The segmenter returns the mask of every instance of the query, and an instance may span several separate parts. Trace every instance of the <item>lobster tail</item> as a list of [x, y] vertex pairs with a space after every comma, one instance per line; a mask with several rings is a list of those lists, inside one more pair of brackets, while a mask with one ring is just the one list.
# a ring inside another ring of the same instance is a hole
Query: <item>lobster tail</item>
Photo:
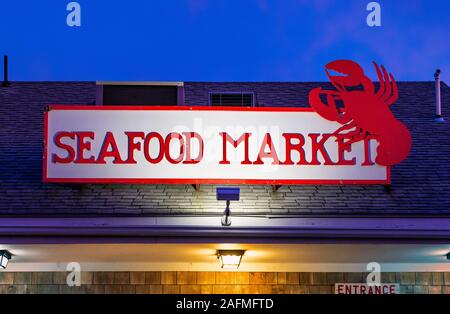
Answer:
[[397, 164], [406, 158], [410, 152], [412, 139], [409, 130], [401, 122], [397, 121], [395, 129], [391, 128], [391, 132], [383, 135], [378, 135], [377, 138], [379, 142], [379, 145], [377, 149], [377, 156], [375, 160], [377, 164], [385, 166], [389, 166]]

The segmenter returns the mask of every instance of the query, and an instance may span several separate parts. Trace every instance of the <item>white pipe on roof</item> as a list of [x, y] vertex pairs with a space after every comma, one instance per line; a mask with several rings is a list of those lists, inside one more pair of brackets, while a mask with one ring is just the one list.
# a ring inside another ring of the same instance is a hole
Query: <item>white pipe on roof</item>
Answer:
[[443, 122], [444, 120], [443, 116], [442, 118], [441, 101], [440, 76], [441, 72], [440, 69], [437, 69], [434, 75], [435, 79], [435, 84], [436, 104], [436, 114], [435, 121], [438, 122]]

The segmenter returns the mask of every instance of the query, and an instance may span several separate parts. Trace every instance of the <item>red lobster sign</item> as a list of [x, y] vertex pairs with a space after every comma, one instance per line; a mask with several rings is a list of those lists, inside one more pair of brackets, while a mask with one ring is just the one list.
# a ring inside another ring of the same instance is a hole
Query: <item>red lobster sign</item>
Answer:
[[[327, 76], [336, 90], [324, 90], [320, 88], [315, 88], [309, 92], [309, 102], [311, 106], [319, 115], [328, 120], [343, 124], [333, 133], [336, 137], [343, 132], [351, 138], [346, 141], [347, 145], [363, 140], [368, 137], [378, 140], [377, 156], [375, 160], [377, 164], [387, 166], [399, 163], [408, 156], [411, 146], [411, 136], [409, 131], [403, 123], [396, 119], [388, 106], [394, 104], [398, 97], [398, 89], [393, 76], [381, 65], [381, 71], [379, 67], [374, 61], [375, 68], [380, 82], [380, 88], [376, 92], [373, 82], [367, 77], [359, 64], [349, 60], [339, 60], [328, 63], [325, 67]], [[330, 75], [329, 70], [335, 71], [343, 75]], [[320, 96], [324, 96], [325, 102]]]

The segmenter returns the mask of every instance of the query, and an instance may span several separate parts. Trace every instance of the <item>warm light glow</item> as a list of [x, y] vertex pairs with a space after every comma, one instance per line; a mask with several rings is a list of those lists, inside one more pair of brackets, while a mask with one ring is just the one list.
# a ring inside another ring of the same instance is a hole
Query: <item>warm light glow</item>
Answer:
[[0, 267], [4, 269], [7, 267], [10, 257], [11, 259], [11, 255], [8, 251], [4, 250], [0, 250]]
[[217, 254], [221, 265], [221, 268], [226, 269], [236, 269], [238, 268], [240, 264], [245, 251], [243, 250], [219, 250]]
[[0, 267], [2, 267], [4, 269], [6, 268], [9, 260], [7, 258], [2, 256], [1, 258]]

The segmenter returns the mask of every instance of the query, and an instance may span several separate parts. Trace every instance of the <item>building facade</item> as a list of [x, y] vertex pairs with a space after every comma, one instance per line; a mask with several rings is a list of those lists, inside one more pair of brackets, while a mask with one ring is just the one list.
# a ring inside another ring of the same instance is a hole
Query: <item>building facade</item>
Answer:
[[[365, 283], [367, 275], [372, 272], [369, 262], [380, 264], [381, 282], [398, 284], [399, 293], [450, 293], [450, 262], [446, 256], [450, 249], [450, 129], [447, 117], [450, 117], [450, 87], [440, 82], [443, 122], [435, 121], [436, 82], [398, 82], [399, 98], [391, 107], [393, 114], [408, 127], [412, 136], [412, 149], [407, 159], [390, 168], [390, 184], [320, 184], [314, 185], [240, 184], [240, 200], [231, 204], [231, 227], [220, 224], [226, 203], [216, 200], [216, 184], [61, 183], [43, 182], [44, 114], [52, 105], [125, 106], [181, 106], [308, 107], [308, 94], [315, 87], [331, 88], [331, 84], [314, 82], [157, 82], [135, 83], [85, 82], [12, 82], [11, 86], [0, 88], [0, 186], [0, 247], [13, 255], [7, 268], [0, 273], [0, 291], [4, 293], [335, 293], [335, 283]], [[238, 270], [229, 272], [221, 269], [217, 257], [217, 250], [245, 250]], [[71, 262], [80, 266], [81, 286], [70, 287], [66, 283], [67, 275], [73, 270]]]

